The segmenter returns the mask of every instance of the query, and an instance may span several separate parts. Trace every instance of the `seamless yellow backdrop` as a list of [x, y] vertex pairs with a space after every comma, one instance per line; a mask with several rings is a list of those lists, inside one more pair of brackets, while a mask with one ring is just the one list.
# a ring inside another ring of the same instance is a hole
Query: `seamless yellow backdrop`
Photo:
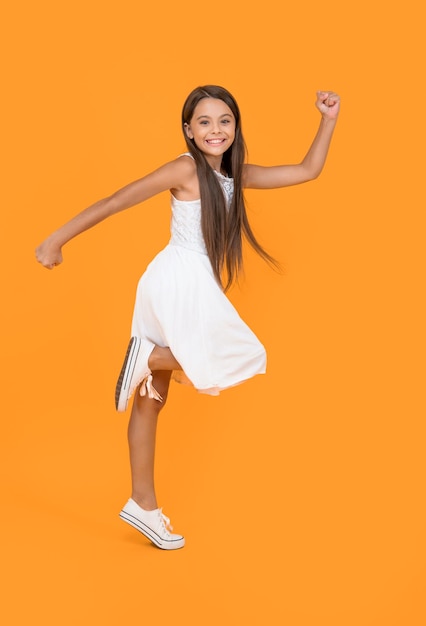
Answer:
[[[424, 141], [423, 30], [419, 4], [411, 0], [402, 7], [381, 1], [326, 5], [308, 1], [289, 5], [272, 0], [254, 6], [238, 0], [230, 4], [110, 2], [25, 2], [4, 8], [3, 32], [2, 167], [3, 180], [2, 276], [3, 434], [1, 439], [2, 487], [2, 615], [4, 624], [120, 624], [130, 621], [193, 625], [423, 626], [426, 622], [425, 593], [424, 324]], [[342, 112], [326, 168], [318, 181], [285, 190], [247, 193], [252, 225], [265, 247], [281, 261], [286, 271], [278, 275], [247, 250], [246, 275], [230, 297], [268, 349], [268, 374], [210, 399], [175, 384], [160, 423], [156, 476], [160, 500], [188, 545], [173, 555], [155, 549], [116, 516], [129, 493], [125, 416], [114, 414], [113, 389], [128, 338], [136, 282], [153, 255], [168, 242], [169, 200], [166, 193], [109, 220], [65, 246], [65, 263], [52, 273], [36, 265], [33, 249], [46, 235], [84, 207], [178, 155], [185, 148], [180, 129], [180, 109], [189, 90], [205, 82], [223, 84], [236, 96], [241, 108], [250, 161], [262, 164], [298, 162], [308, 148], [320, 119], [314, 107], [316, 89], [333, 89], [342, 95]]]

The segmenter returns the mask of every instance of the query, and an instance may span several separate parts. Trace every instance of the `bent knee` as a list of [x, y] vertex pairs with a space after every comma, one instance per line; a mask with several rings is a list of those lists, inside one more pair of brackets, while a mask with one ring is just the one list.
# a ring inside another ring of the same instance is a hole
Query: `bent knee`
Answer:
[[162, 399], [161, 401], [155, 400], [158, 410], [161, 410], [164, 406], [167, 400], [170, 382], [171, 375], [171, 371], [155, 371], [152, 373], [153, 377], [152, 384], [156, 391], [161, 397]]

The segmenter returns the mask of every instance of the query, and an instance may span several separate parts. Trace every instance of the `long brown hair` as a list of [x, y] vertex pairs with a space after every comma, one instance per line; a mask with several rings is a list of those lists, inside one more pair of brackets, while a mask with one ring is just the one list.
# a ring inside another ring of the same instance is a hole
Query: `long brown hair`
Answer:
[[[242, 235], [244, 235], [250, 245], [270, 264], [278, 266], [274, 258], [270, 256], [256, 240], [249, 223], [245, 206], [242, 185], [242, 174], [246, 153], [246, 148], [241, 129], [241, 117], [237, 103], [229, 91], [219, 86], [207, 85], [193, 90], [186, 99], [182, 112], [182, 128], [188, 148], [195, 161], [199, 183], [202, 212], [202, 231], [208, 255], [216, 278], [226, 292], [237, 277], [243, 266], [242, 249]], [[231, 205], [227, 209], [225, 197], [219, 182], [213, 170], [207, 161], [203, 153], [187, 135], [184, 127], [190, 123], [196, 106], [203, 98], [213, 98], [222, 100], [231, 110], [235, 119], [235, 138], [231, 146], [223, 155], [222, 166], [227, 175], [235, 180]]]

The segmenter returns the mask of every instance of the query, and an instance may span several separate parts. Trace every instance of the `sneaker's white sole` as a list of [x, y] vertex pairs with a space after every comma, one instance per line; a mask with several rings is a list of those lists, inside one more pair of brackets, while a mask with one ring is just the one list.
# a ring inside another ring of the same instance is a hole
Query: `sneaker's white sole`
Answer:
[[161, 549], [168, 550], [178, 549], [184, 547], [185, 543], [185, 539], [182, 537], [178, 539], [167, 541], [161, 538], [159, 535], [143, 522], [133, 515], [127, 512], [124, 509], [120, 512], [119, 517], [140, 532], [156, 546]]
[[137, 337], [132, 337], [130, 340], [122, 368], [117, 382], [115, 394], [115, 399], [116, 411], [123, 412], [127, 409], [128, 401], [129, 391], [134, 370], [141, 345], [141, 339]]

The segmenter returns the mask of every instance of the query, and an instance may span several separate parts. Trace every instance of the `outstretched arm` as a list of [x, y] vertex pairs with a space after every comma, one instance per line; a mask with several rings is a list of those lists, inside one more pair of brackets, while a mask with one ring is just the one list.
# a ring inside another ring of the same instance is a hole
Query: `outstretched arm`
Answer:
[[178, 159], [164, 165], [150, 174], [124, 187], [110, 196], [95, 203], [77, 215], [53, 233], [36, 248], [36, 258], [46, 269], [52, 269], [62, 262], [62, 246], [77, 235], [91, 228], [108, 217], [142, 202], [163, 191], [170, 189], [179, 189], [192, 173], [193, 166], [188, 159]]
[[338, 95], [332, 92], [325, 92], [319, 91], [317, 95], [316, 105], [322, 116], [318, 131], [306, 155], [300, 164], [265, 167], [248, 164], [244, 166], [244, 186], [250, 188], [257, 188], [261, 189], [276, 188], [299, 184], [316, 178], [322, 170], [325, 163], [330, 143], [338, 116], [340, 105], [340, 99]]

